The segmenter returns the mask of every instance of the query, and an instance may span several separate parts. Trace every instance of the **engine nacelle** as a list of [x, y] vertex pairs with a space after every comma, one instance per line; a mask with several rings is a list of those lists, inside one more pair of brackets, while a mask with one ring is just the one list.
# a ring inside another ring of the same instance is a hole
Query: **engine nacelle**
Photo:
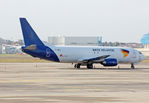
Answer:
[[113, 58], [107, 58], [109, 59], [105, 59], [105, 61], [101, 63], [102, 65], [107, 66], [116, 66], [118, 63], [117, 59]]

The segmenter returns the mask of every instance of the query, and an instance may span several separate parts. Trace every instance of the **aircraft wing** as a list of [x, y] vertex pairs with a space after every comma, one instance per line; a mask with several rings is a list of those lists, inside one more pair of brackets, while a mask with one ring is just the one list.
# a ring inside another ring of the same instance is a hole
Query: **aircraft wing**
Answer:
[[96, 63], [103, 62], [106, 58], [110, 56], [111, 55], [104, 55], [102, 56], [91, 58], [79, 60], [79, 62], [86, 63]]

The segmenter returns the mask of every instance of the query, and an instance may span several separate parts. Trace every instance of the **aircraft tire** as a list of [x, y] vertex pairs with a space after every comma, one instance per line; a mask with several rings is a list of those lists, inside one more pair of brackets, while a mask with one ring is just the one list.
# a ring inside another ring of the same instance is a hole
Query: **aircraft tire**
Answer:
[[89, 69], [93, 69], [93, 64], [87, 64], [87, 68]]
[[76, 64], [76, 68], [80, 68], [80, 64]]
[[133, 63], [131, 65], [131, 69], [135, 69], [135, 67]]
[[74, 68], [77, 68], [77, 64], [76, 65], [75, 63]]

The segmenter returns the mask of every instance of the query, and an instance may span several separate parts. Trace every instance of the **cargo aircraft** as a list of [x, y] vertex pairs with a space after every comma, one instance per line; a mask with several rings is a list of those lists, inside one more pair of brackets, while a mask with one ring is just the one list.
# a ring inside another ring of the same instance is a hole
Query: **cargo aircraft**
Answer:
[[131, 68], [134, 69], [134, 64], [136, 64], [140, 62], [145, 59], [145, 56], [140, 52], [132, 48], [116, 47], [95, 46], [57, 46], [48, 44], [41, 41], [26, 19], [27, 18], [20, 18], [20, 22], [22, 30], [25, 46], [22, 47], [22, 51], [32, 56], [51, 61], [63, 63], [72, 63], [76, 64], [73, 66], [76, 68], [80, 68], [80, 66], [87, 66], [88, 69], [92, 69], [94, 63], [99, 63], [103, 65], [104, 66], [116, 66], [120, 63], [129, 64], [131, 64]]

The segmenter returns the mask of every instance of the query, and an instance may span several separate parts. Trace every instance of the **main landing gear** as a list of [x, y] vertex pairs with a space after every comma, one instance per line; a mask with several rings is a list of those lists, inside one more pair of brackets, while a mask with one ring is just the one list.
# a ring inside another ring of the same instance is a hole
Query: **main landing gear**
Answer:
[[80, 68], [81, 64], [76, 64], [75, 63], [74, 68]]
[[[88, 64], [86, 65], [88, 69], [93, 69], [93, 64]], [[81, 64], [77, 63], [79, 64], [75, 64], [74, 67], [75, 68], [80, 68]]]
[[87, 64], [87, 68], [89, 69], [93, 69], [93, 64]]
[[131, 69], [135, 69], [135, 67], [133, 63], [131, 63]]

